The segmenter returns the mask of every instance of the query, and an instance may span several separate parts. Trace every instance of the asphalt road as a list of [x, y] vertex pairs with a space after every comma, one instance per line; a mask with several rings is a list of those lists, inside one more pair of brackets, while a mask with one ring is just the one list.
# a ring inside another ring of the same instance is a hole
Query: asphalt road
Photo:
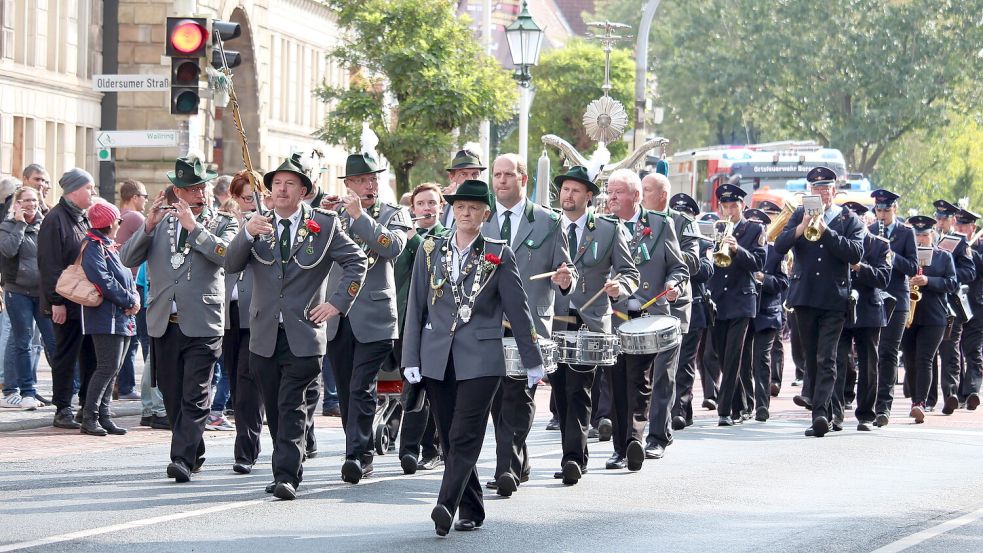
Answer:
[[[318, 417], [320, 456], [307, 462], [299, 498], [292, 502], [275, 501], [262, 490], [270, 479], [269, 440], [254, 474], [242, 477], [231, 472], [232, 433], [207, 433], [208, 464], [189, 484], [177, 485], [163, 476], [167, 457], [166, 432], [131, 432], [130, 436], [101, 438], [66, 436], [54, 430], [1, 434], [0, 439], [19, 453], [0, 457], [0, 551], [203, 551], [207, 553], [261, 551], [630, 551], [876, 551], [899, 551], [908, 546], [922, 553], [981, 550], [983, 541], [983, 415], [963, 413], [962, 422], [931, 415], [927, 424], [916, 426], [898, 416], [889, 427], [872, 433], [856, 433], [848, 421], [847, 430], [819, 439], [803, 437], [807, 414], [788, 407], [766, 423], [751, 422], [734, 428], [717, 428], [712, 414], [701, 414], [695, 425], [679, 433], [663, 460], [647, 461], [641, 472], [605, 471], [602, 464], [611, 451], [610, 443], [591, 444], [590, 471], [577, 486], [566, 488], [551, 475], [559, 466], [559, 433], [542, 430], [549, 414], [541, 412], [529, 442], [534, 461], [532, 478], [509, 500], [486, 494], [487, 521], [481, 530], [436, 538], [429, 516], [439, 485], [440, 471], [403, 477], [395, 454], [376, 457], [376, 476], [350, 487], [339, 479], [343, 439], [333, 420]], [[483, 482], [494, 468], [493, 433], [488, 433], [479, 467]]]

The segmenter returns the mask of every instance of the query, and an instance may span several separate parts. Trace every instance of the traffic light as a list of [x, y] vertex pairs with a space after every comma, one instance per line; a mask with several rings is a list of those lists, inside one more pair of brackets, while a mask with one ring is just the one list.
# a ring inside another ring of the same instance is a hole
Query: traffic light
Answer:
[[240, 24], [232, 22], [213, 20], [211, 23], [212, 39], [213, 43], [210, 62], [213, 68], [220, 70], [227, 66], [230, 69], [236, 67], [241, 64], [241, 56], [238, 51], [226, 49], [224, 45], [225, 42], [237, 38], [241, 35], [241, 28]]
[[164, 53], [171, 58], [170, 89], [171, 97], [169, 113], [177, 115], [193, 115], [197, 113], [200, 101], [200, 86], [201, 64], [207, 53], [209, 32], [207, 25], [207, 19], [190, 17], [168, 17], [166, 21], [166, 31], [167, 41]]

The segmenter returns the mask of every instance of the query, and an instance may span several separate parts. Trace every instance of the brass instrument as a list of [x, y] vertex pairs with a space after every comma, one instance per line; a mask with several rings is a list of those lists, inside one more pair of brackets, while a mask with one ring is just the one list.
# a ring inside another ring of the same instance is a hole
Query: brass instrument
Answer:
[[822, 218], [822, 213], [820, 212], [815, 215], [810, 223], [804, 231], [803, 235], [807, 240], [815, 242], [819, 240], [824, 232], [824, 229], [820, 226]]
[[712, 258], [715, 266], [723, 268], [730, 267], [732, 260], [728, 248], [723, 242], [724, 238], [732, 234], [734, 225], [729, 221], [719, 221], [715, 223], [715, 238], [717, 242], [717, 248], [712, 254]]
[[[906, 328], [910, 327], [913, 323], [915, 315], [917, 304], [922, 298], [922, 294], [918, 285], [912, 285], [909, 293], [910, 301], [910, 306], [905, 325]], [[920, 267], [919, 267], [916, 275], [922, 275], [924, 270]]]
[[796, 206], [789, 200], [785, 200], [782, 210], [772, 221], [767, 230], [767, 240], [770, 242], [775, 242], [789, 220], [794, 213]]

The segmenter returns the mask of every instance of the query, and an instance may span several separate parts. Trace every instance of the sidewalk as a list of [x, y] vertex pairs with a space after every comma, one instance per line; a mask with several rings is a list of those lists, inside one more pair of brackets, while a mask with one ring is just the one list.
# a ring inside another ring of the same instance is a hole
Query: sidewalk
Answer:
[[[0, 432], [7, 432], [20, 430], [35, 429], [51, 426], [56, 409], [52, 404], [33, 411], [29, 411], [14, 409], [0, 409]], [[51, 371], [43, 355], [38, 366], [37, 392], [50, 400], [52, 393]], [[138, 401], [127, 401], [113, 400], [112, 405], [112, 411], [117, 417], [140, 415], [142, 411], [142, 403]], [[136, 373], [136, 383], [135, 390], [139, 391], [143, 369], [143, 363], [138, 354]], [[77, 396], [74, 400], [74, 408], [77, 409]]]

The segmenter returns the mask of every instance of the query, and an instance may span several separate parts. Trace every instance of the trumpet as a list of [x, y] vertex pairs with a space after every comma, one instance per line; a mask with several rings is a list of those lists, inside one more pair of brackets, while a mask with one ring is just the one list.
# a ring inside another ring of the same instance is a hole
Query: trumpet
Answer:
[[808, 240], [814, 242], [819, 240], [824, 232], [823, 226], [821, 228], [822, 213], [820, 212], [814, 215], [812, 220], [802, 235]]
[[732, 259], [728, 250], [728, 246], [724, 245], [724, 238], [732, 234], [734, 224], [730, 221], [718, 221], [715, 225], [715, 238], [717, 242], [717, 248], [712, 254], [712, 258], [715, 266], [723, 268], [729, 267], [732, 263]]

